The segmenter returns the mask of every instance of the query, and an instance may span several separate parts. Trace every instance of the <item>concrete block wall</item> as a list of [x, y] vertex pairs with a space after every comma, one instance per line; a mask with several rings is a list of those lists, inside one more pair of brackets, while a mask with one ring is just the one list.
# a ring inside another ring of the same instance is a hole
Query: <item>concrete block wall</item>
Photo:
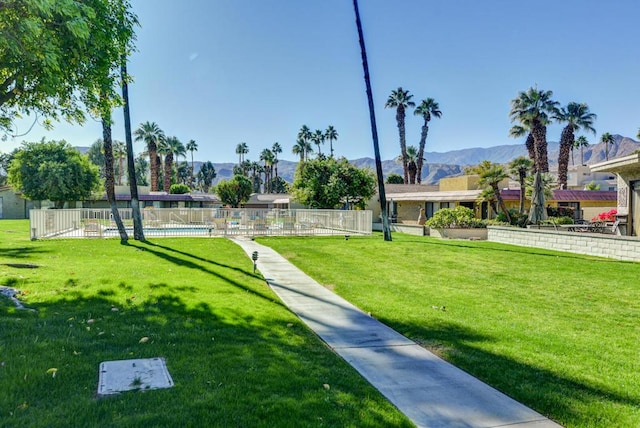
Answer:
[[603, 257], [621, 260], [640, 262], [640, 241], [639, 237], [620, 236], [591, 233], [583, 233], [548, 230], [528, 229], [494, 226], [488, 226], [488, 241], [517, 245], [520, 246], [540, 248]]

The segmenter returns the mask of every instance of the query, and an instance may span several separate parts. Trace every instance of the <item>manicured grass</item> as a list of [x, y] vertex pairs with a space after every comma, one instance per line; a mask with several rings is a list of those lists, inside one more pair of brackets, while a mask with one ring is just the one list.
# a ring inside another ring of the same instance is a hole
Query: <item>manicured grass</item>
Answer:
[[568, 427], [640, 427], [640, 264], [484, 242], [453, 241], [394, 234], [392, 242], [384, 242], [381, 236], [341, 238], [264, 238], [259, 241], [274, 248], [317, 280], [373, 316], [507, 394]]
[[[0, 221], [0, 284], [24, 291], [20, 299], [35, 312], [16, 309], [10, 300], [0, 297], [0, 426], [22, 427], [113, 426], [123, 427], [188, 426], [250, 427], [299, 426], [411, 426], [410, 422], [352, 369], [321, 342], [280, 303], [259, 275], [253, 275], [251, 262], [236, 244], [224, 239], [158, 239], [146, 244], [133, 241], [124, 247], [118, 240], [91, 240], [29, 241], [28, 221]], [[164, 356], [176, 387], [144, 392], [129, 392], [109, 398], [97, 398], [98, 368], [101, 361]]]

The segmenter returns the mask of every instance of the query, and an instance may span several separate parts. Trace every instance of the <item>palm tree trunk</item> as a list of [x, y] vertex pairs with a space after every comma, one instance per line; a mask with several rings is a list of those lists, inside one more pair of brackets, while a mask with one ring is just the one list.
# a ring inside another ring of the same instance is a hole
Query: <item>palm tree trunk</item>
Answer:
[[547, 152], [546, 131], [546, 127], [539, 121], [534, 121], [532, 128], [532, 133], [534, 141], [535, 150], [536, 154], [536, 167], [538, 171], [545, 173], [549, 172], [548, 157]]
[[112, 145], [111, 124], [110, 113], [103, 112], [102, 122], [105, 165], [105, 184], [107, 199], [110, 205], [113, 218], [117, 226], [122, 244], [128, 242], [128, 236], [119, 214], [115, 194], [114, 165], [114, 161]]
[[370, 80], [365, 44], [358, 6], [357, 0], [353, 0], [354, 10], [356, 18], [356, 24], [359, 37], [359, 42], [361, 50], [362, 62], [367, 95], [374, 151], [378, 186], [379, 198], [381, 211], [384, 241], [392, 241], [391, 231], [390, 229], [386, 206], [386, 197], [384, 185], [384, 180], [380, 155], [374, 105]]
[[522, 215], [524, 212], [525, 196], [525, 192], [526, 188], [525, 187], [526, 171], [522, 169], [520, 169], [519, 174], [520, 193], [519, 202], [519, 213]]
[[584, 164], [584, 146], [581, 145], [580, 149], [581, 153], [581, 166], [585, 165]]
[[418, 152], [418, 158], [416, 162], [417, 169], [416, 174], [416, 179], [418, 184], [421, 184], [422, 170], [423, 166], [424, 154], [428, 132], [428, 122], [425, 120], [421, 130], [421, 135]]
[[158, 163], [157, 146], [154, 141], [150, 141], [147, 148], [150, 162], [149, 161], [150, 169], [150, 179], [151, 191], [159, 191], [158, 168], [159, 168]]
[[496, 184], [493, 188], [497, 200], [501, 210], [504, 212], [508, 222], [511, 223], [511, 218], [508, 210], [500, 193], [500, 190]]
[[137, 182], [135, 170], [135, 162], [134, 158], [130, 116], [128, 90], [126, 62], [126, 57], [123, 55], [121, 65], [122, 92], [124, 103], [123, 109], [124, 113], [125, 135], [128, 177], [128, 181], [130, 189], [132, 213], [134, 230], [134, 239], [140, 241], [145, 241], [144, 233], [141, 214], [137, 186]]
[[567, 185], [567, 175], [570, 152], [573, 145], [574, 139], [573, 128], [571, 125], [567, 125], [562, 131], [559, 150], [558, 165], [558, 184], [560, 189], [566, 189]]
[[525, 145], [527, 149], [529, 157], [533, 162], [533, 171], [534, 173], [537, 168], [536, 159], [537, 158], [534, 139], [532, 133], [528, 133]]
[[164, 166], [164, 181], [163, 185], [164, 189], [163, 189], [166, 193], [170, 193], [171, 179], [172, 168], [173, 160], [173, 153], [167, 153], [165, 157]]
[[405, 119], [405, 115], [404, 106], [400, 105], [397, 110], [396, 118], [399, 131], [400, 144], [402, 160], [404, 179], [404, 184], [409, 184], [408, 175], [408, 163], [406, 147], [406, 140]]

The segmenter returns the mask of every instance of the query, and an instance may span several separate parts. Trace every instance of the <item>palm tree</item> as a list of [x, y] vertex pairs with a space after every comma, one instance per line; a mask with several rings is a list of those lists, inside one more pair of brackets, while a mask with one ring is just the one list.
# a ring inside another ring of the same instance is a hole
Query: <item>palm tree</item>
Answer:
[[242, 164], [244, 160], [244, 155], [248, 153], [250, 151], [246, 142], [241, 142], [236, 146], [235, 153], [239, 155], [239, 160], [238, 165]]
[[525, 191], [525, 181], [528, 174], [531, 170], [534, 164], [532, 160], [524, 156], [520, 156], [512, 160], [509, 164], [509, 171], [512, 175], [516, 177], [520, 185], [520, 190], [519, 211], [522, 215], [524, 211]]
[[421, 116], [424, 120], [421, 132], [421, 136], [417, 156], [417, 184], [421, 183], [422, 170], [424, 158], [424, 153], [428, 131], [429, 129], [428, 124], [432, 117], [440, 118], [442, 114], [436, 101], [432, 98], [427, 98], [426, 100], [422, 100], [421, 102], [414, 111], [414, 115]]
[[122, 179], [124, 175], [124, 160], [127, 154], [126, 151], [126, 146], [124, 142], [115, 140], [113, 142], [113, 154], [114, 158], [117, 162], [118, 166], [117, 171], [117, 185], [122, 185]]
[[513, 125], [509, 132], [509, 136], [513, 138], [518, 138], [522, 137], [526, 135], [525, 146], [527, 150], [530, 159], [533, 163], [532, 167], [535, 171], [535, 161], [536, 157], [535, 146], [533, 136], [531, 132], [531, 128], [529, 123], [525, 121], [520, 125]]
[[282, 153], [282, 149], [281, 145], [277, 142], [276, 141], [273, 145], [271, 150], [274, 155], [274, 159], [273, 162], [275, 166], [275, 175], [276, 181], [278, 178], [278, 168], [277, 166], [279, 161], [278, 156], [278, 154]]
[[378, 187], [379, 201], [381, 209], [383, 234], [384, 241], [392, 241], [391, 230], [389, 226], [389, 222], [386, 205], [386, 197], [384, 183], [384, 179], [380, 154], [378, 136], [375, 113], [375, 108], [372, 91], [366, 50], [362, 27], [357, 0], [353, 0], [353, 4], [360, 47], [368, 105], [376, 169], [376, 174]]
[[264, 183], [264, 193], [270, 193], [270, 188], [271, 170], [273, 165], [274, 155], [270, 149], [264, 148], [260, 155], [260, 160], [264, 162], [264, 174], [265, 178]]
[[[417, 163], [418, 149], [414, 146], [407, 146], [407, 161], [408, 161], [407, 165], [408, 169], [409, 183], [402, 183], [405, 184], [415, 184], [416, 180], [417, 167]], [[396, 162], [401, 163], [402, 161], [402, 155], [400, 155], [396, 158]]]
[[191, 153], [191, 179], [190, 186], [193, 187], [194, 185], [195, 180], [194, 171], [194, 160], [193, 153], [198, 150], [198, 146], [195, 140], [191, 139], [187, 144], [186, 146], [186, 150]]
[[306, 153], [306, 148], [308, 144], [301, 138], [297, 138], [296, 142], [292, 148], [292, 154], [297, 155], [299, 156], [300, 162], [304, 162], [305, 161]]
[[[506, 217], [508, 222], [511, 223], [511, 217], [500, 192], [500, 182], [506, 178], [509, 178], [509, 175], [502, 165], [485, 160], [473, 167], [467, 168], [467, 172], [478, 174], [480, 178], [478, 181], [478, 187], [484, 188], [491, 188], [500, 208]], [[489, 191], [485, 189], [485, 193]]]
[[606, 160], [609, 160], [609, 145], [613, 145], [615, 143], [615, 139], [614, 138], [609, 132], [605, 132], [601, 137], [601, 138], [600, 142], [605, 144], [605, 154]]
[[331, 125], [329, 125], [324, 134], [325, 139], [329, 140], [330, 144], [330, 157], [333, 157], [334, 151], [332, 142], [338, 138], [338, 134], [334, 127]]
[[561, 135], [558, 162], [558, 184], [560, 189], [565, 189], [567, 185], [567, 174], [569, 159], [574, 143], [574, 131], [582, 129], [586, 131], [592, 131], [595, 135], [595, 130], [593, 124], [597, 116], [593, 113], [589, 112], [589, 106], [585, 103], [580, 103], [570, 102], [566, 107], [560, 109], [554, 113], [553, 118], [559, 122], [563, 122], [567, 123], [563, 130]]
[[164, 168], [164, 191], [168, 193], [170, 190], [174, 159], [177, 161], [180, 156], [186, 156], [186, 151], [185, 147], [176, 136], [165, 138], [165, 143], [161, 147], [161, 152], [165, 155]]
[[158, 157], [157, 152], [158, 144], [164, 136], [163, 132], [155, 122], [148, 122], [148, 121], [141, 124], [139, 128], [134, 131], [135, 141], [143, 141], [147, 146], [147, 152], [149, 157], [149, 161], [151, 178], [151, 191], [158, 191], [159, 187], [159, 172], [160, 166], [157, 161]]
[[[132, 214], [133, 220], [134, 236], [134, 240], [145, 241], [137, 187], [139, 182], [138, 177], [136, 173], [136, 162], [134, 157], [130, 113], [128, 89], [128, 82], [129, 78], [127, 70], [127, 56], [123, 54], [121, 58], [121, 79], [125, 132], [125, 137], [127, 157], [127, 165], [128, 179], [131, 197]], [[146, 178], [146, 174], [142, 175]]]
[[297, 135], [297, 138], [302, 140], [308, 143], [311, 139], [312, 133], [310, 129], [307, 125], [302, 125]]
[[530, 128], [534, 143], [536, 169], [542, 172], [548, 172], [548, 162], [546, 132], [546, 127], [550, 122], [550, 116], [556, 113], [558, 102], [551, 100], [553, 92], [530, 88], [525, 92], [520, 92], [516, 98], [511, 101], [511, 109], [509, 113], [512, 122], [516, 121], [520, 122], [521, 126]]
[[324, 144], [325, 136], [324, 138], [324, 134], [321, 130], [317, 130], [311, 134], [311, 141], [318, 146], [318, 154], [319, 158], [322, 154], [321, 149], [321, 144]]
[[581, 161], [581, 165], [584, 165], [584, 148], [589, 146], [589, 143], [585, 136], [579, 136], [574, 142], [574, 147], [576, 148], [580, 148]]
[[385, 108], [396, 108], [396, 119], [398, 128], [404, 177], [404, 182], [408, 184], [408, 163], [406, 145], [405, 118], [406, 114], [405, 111], [407, 107], [414, 107], [415, 103], [410, 99], [414, 96], [409, 94], [409, 91], [405, 91], [399, 86], [397, 90], [393, 90], [386, 103]]

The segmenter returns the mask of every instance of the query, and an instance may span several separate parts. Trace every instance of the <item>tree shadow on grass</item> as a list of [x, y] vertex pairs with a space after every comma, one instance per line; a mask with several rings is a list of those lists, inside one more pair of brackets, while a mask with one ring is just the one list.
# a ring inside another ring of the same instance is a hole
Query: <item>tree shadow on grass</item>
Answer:
[[[409, 422], [344, 362], [331, 352], [285, 309], [248, 315], [252, 309], [244, 307], [221, 307], [214, 301], [202, 301], [196, 304], [169, 292], [132, 305], [123, 304], [116, 296], [122, 292], [115, 285], [98, 295], [87, 296], [75, 291], [54, 297], [47, 302], [36, 304], [37, 313], [0, 313], [0, 345], [11, 352], [2, 352], [0, 372], [0, 418], [9, 426], [293, 426], [302, 423], [311, 426], [410, 426]], [[164, 357], [175, 387], [143, 392], [134, 391], [96, 400], [99, 364], [104, 361]], [[240, 300], [245, 293], [237, 293]]]
[[[226, 283], [262, 298], [272, 303], [282, 306], [284, 305], [279, 301], [275, 295], [266, 294], [257, 289], [250, 287], [227, 276], [223, 275], [196, 262], [197, 261], [210, 264], [227, 269], [231, 269], [245, 274], [253, 278], [262, 279], [257, 275], [249, 273], [244, 270], [231, 266], [216, 263], [206, 259], [175, 249], [145, 242], [144, 244], [130, 243], [125, 245], [134, 248], [142, 249], [164, 260], [177, 265], [198, 270], [221, 280]], [[181, 258], [168, 253], [169, 251], [185, 256]], [[168, 252], [164, 252], [157, 249], [164, 249]]]
[[[627, 415], [633, 413], [632, 409], [636, 409], [639, 402], [637, 390], [626, 395], [599, 385], [591, 384], [583, 380], [575, 379], [498, 354], [484, 350], [475, 344], [495, 340], [488, 336], [480, 334], [456, 324], [440, 321], [435, 325], [428, 326], [399, 321], [395, 319], [380, 318], [381, 321], [460, 368], [524, 404], [560, 423], [572, 426], [622, 426], [620, 421], [607, 421], [606, 417], [616, 416], [620, 406], [628, 408]], [[602, 403], [607, 403], [607, 415], [586, 415], [574, 406], [590, 407], [589, 402], [603, 409]]]

